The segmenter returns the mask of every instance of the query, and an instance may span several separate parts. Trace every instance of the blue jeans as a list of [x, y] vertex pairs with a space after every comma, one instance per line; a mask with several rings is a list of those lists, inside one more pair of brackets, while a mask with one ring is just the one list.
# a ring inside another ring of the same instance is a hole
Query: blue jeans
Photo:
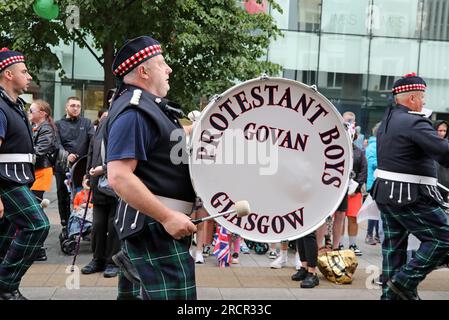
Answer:
[[379, 237], [379, 222], [380, 221], [376, 220], [369, 219], [368, 221], [367, 236], [373, 236], [373, 232], [375, 228], [376, 234], [376, 236]]

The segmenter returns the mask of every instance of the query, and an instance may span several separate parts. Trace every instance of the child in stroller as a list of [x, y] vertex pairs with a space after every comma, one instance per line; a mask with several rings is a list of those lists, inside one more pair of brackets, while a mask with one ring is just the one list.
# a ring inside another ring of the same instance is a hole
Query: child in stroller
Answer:
[[[93, 214], [93, 205], [90, 198], [88, 203], [89, 190], [88, 181], [87, 177], [85, 176], [82, 183], [83, 189], [76, 193], [73, 203], [73, 210], [68, 223], [69, 228], [68, 233], [69, 238], [78, 235], [80, 232], [82, 219], [84, 218], [85, 222], [83, 228], [83, 238], [86, 238], [86, 234], [90, 229], [92, 224]], [[86, 214], [86, 206], [88, 207]]]
[[[72, 207], [71, 214], [68, 221], [67, 228], [62, 231], [60, 235], [60, 244], [62, 252], [68, 255], [73, 255], [76, 249], [77, 237], [81, 235], [82, 239], [85, 240], [90, 241], [89, 235], [90, 236], [92, 225], [92, 219], [93, 205], [90, 198], [87, 204], [87, 199], [89, 195], [89, 190], [88, 181], [85, 175], [86, 162], [87, 158], [83, 157], [78, 160], [72, 167], [67, 176], [68, 177], [67, 182], [71, 199]], [[85, 218], [83, 229], [81, 233], [81, 228], [84, 216]]]

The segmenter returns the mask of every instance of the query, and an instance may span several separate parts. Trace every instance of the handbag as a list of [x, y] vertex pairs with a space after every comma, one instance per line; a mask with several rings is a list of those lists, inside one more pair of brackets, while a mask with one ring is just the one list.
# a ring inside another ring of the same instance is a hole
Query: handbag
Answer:
[[[117, 198], [118, 196], [109, 184], [107, 176], [107, 172], [104, 173], [104, 174], [99, 177], [98, 183], [97, 187], [99, 192], [100, 192], [107, 196]], [[102, 140], [101, 143], [101, 149], [100, 154], [103, 165], [104, 167], [105, 163], [104, 161], [105, 155], [105, 151], [104, 140]]]
[[359, 183], [353, 179], [352, 178], [349, 180], [348, 195], [353, 195], [356, 191], [359, 185]]
[[99, 192], [103, 193], [105, 195], [112, 197], [117, 198], [117, 194], [115, 192], [110, 186], [106, 174], [101, 175], [99, 178], [97, 187]]
[[358, 265], [357, 259], [354, 252], [351, 250], [336, 250], [324, 253], [318, 256], [318, 260], [317, 265], [320, 271], [325, 277], [328, 280], [336, 284], [351, 284], [353, 279], [354, 274]]

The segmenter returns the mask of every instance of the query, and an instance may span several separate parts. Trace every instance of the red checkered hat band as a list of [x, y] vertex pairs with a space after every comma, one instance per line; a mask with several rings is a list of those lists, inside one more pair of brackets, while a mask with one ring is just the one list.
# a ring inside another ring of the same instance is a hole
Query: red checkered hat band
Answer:
[[137, 65], [146, 60], [158, 54], [162, 53], [162, 49], [160, 45], [151, 45], [139, 51], [119, 65], [114, 71], [114, 75], [122, 76]]
[[0, 61], [0, 71], [13, 64], [21, 62], [24, 62], [25, 60], [24, 56], [17, 55], [19, 56], [12, 56], [2, 61]]
[[392, 92], [396, 94], [400, 93], [412, 91], [425, 91], [426, 89], [426, 85], [422, 84], [406, 84], [408, 85], [404, 85], [393, 88]]

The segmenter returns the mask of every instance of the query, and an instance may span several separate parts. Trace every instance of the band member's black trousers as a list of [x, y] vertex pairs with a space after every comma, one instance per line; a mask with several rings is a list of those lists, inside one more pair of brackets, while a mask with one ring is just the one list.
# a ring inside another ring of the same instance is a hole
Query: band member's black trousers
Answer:
[[308, 267], [315, 268], [317, 265], [317, 260], [318, 252], [316, 236], [315, 231], [305, 236], [296, 240], [296, 244], [299, 255], [302, 262], [307, 262]]
[[93, 210], [93, 222], [91, 246], [94, 260], [100, 262], [100, 263], [113, 264], [112, 255], [116, 254], [120, 249], [120, 242], [116, 231], [113, 225], [116, 207], [116, 201], [108, 204], [101, 204], [95, 203]]

